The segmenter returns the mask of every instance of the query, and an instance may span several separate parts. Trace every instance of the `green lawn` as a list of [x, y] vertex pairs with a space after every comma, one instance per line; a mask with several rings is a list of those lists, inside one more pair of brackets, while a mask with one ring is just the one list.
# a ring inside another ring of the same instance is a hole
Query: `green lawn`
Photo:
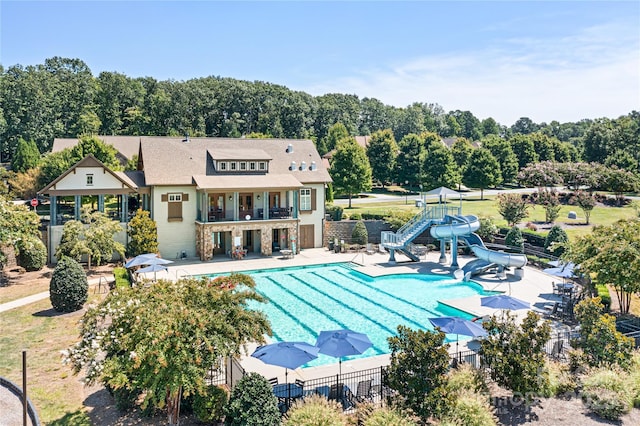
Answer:
[[[360, 204], [354, 203], [352, 209], [344, 208], [344, 215], [350, 215], [356, 212], [389, 215], [394, 211], [405, 210], [418, 213], [419, 208], [415, 206], [415, 196], [410, 196], [408, 201], [402, 200], [387, 202]], [[466, 199], [462, 200], [462, 214], [471, 214], [483, 217], [491, 217], [498, 227], [506, 227], [507, 223], [498, 212], [498, 207], [494, 197], [485, 196], [484, 201], [478, 198]], [[560, 215], [556, 222], [571, 225], [566, 230], [569, 238], [589, 234], [591, 227], [586, 225], [583, 211], [577, 206], [563, 205], [560, 211]], [[620, 207], [611, 207], [598, 205], [591, 211], [590, 224], [609, 225], [621, 219], [629, 219], [637, 217], [635, 210], [630, 206]], [[540, 206], [530, 206], [529, 215], [522, 223], [530, 222], [541, 223], [545, 220], [545, 210]], [[579, 219], [567, 219], [569, 211], [575, 211]], [[458, 207], [459, 201], [448, 201], [448, 205]], [[430, 202], [427, 207], [435, 204]]]

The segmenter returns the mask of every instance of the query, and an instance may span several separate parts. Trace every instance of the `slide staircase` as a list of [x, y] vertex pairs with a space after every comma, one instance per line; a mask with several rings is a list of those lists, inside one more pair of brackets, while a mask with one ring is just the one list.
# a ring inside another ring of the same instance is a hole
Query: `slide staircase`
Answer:
[[439, 223], [447, 216], [453, 214], [459, 214], [460, 209], [457, 207], [449, 207], [445, 205], [439, 205], [423, 209], [396, 232], [385, 231], [381, 233], [381, 245], [390, 251], [390, 261], [395, 261], [394, 252], [399, 251], [404, 254], [412, 260], [416, 262], [420, 260], [419, 256], [413, 248], [412, 241], [430, 227], [434, 224]]

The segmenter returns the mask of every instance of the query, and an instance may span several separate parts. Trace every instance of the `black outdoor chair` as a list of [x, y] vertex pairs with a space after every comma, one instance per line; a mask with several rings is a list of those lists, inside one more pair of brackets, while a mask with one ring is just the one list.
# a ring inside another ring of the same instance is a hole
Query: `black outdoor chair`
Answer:
[[355, 398], [356, 402], [360, 403], [365, 402], [370, 402], [372, 399], [372, 379], [361, 381], [358, 383]]

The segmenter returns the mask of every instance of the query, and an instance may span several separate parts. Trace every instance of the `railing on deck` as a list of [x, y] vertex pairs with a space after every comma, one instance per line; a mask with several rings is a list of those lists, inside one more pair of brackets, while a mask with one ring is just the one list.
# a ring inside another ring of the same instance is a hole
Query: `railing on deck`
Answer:
[[406, 241], [411, 237], [416, 237], [415, 233], [423, 226], [425, 222], [433, 220], [441, 220], [447, 215], [458, 215], [461, 213], [459, 207], [451, 207], [444, 205], [438, 205], [427, 209], [423, 209], [400, 228], [395, 233], [390, 231], [383, 231], [381, 234], [381, 243], [384, 245], [392, 245], [403, 246]]

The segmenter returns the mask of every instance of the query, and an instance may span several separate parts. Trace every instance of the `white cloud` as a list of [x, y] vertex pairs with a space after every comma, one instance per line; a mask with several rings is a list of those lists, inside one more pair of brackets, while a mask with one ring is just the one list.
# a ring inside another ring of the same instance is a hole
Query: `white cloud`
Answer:
[[455, 52], [445, 55], [434, 55], [414, 58], [387, 68], [379, 67], [303, 89], [314, 96], [326, 93], [354, 93], [361, 97], [376, 98], [387, 104], [403, 107], [415, 102], [437, 103], [447, 110], [469, 110], [480, 119], [492, 117], [502, 124], [511, 125], [519, 118], [525, 116], [537, 122], [557, 120], [563, 122], [602, 117], [616, 118], [633, 110], [640, 110], [640, 40], [637, 29], [617, 23], [587, 28], [576, 34], [562, 38], [528, 38], [510, 39], [476, 52]]

